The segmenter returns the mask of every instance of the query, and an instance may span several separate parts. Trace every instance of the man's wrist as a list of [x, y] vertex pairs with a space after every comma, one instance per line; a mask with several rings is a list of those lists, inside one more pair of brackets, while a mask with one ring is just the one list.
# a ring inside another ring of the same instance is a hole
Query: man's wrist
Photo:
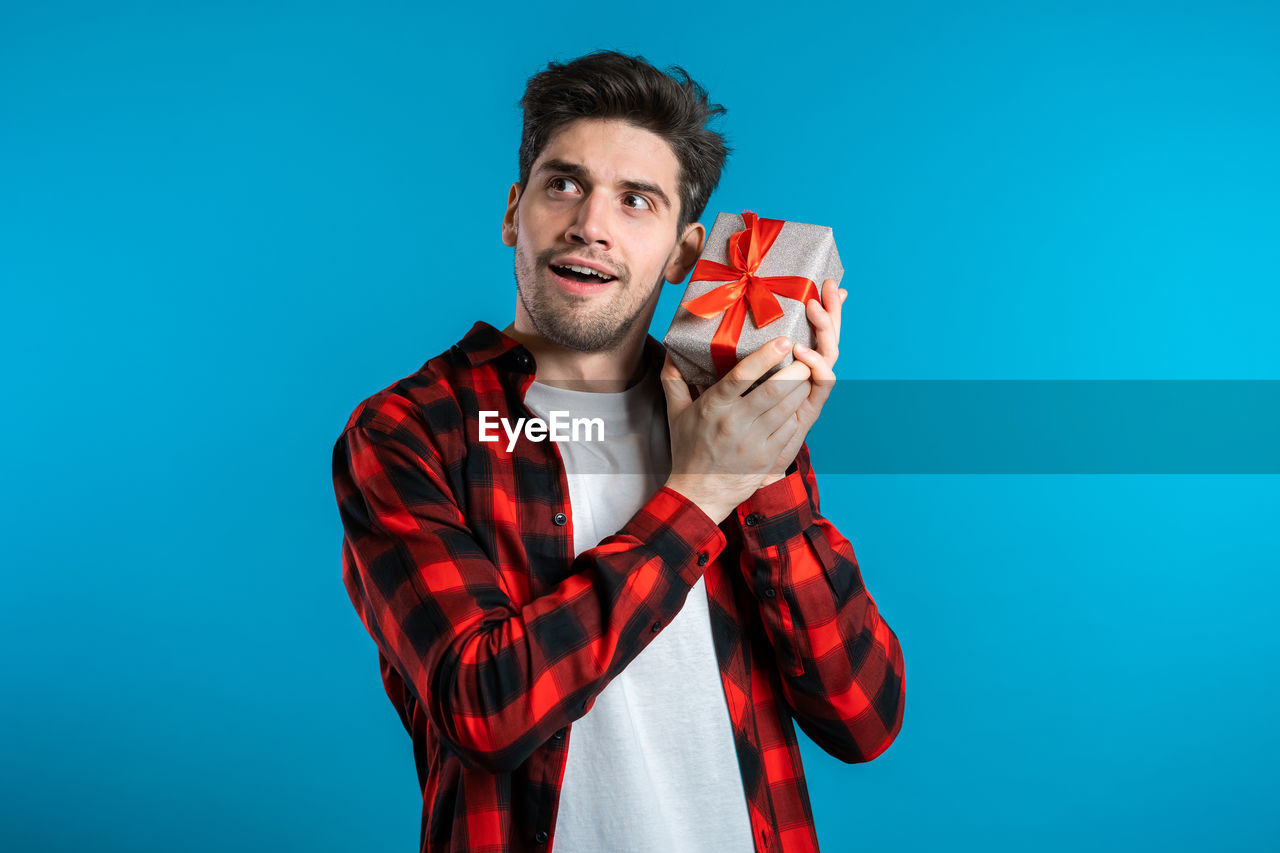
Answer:
[[665, 483], [666, 487], [678, 493], [701, 510], [717, 525], [729, 516], [735, 509], [737, 504], [727, 505], [713, 497], [701, 494], [697, 486], [697, 481], [677, 475], [673, 475]]
[[779, 473], [771, 473], [764, 478], [759, 488], [764, 488], [786, 478], [788, 476], [798, 470], [797, 460], [793, 459], [784, 471]]

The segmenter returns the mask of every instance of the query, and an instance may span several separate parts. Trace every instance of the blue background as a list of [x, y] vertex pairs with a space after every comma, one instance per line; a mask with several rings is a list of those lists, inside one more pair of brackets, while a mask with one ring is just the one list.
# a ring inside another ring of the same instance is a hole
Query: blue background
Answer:
[[[515, 310], [511, 258], [498, 229], [516, 162], [522, 82], [546, 62], [607, 46], [686, 66], [730, 112], [721, 125], [736, 150], [707, 212], [742, 210], [834, 226], [850, 289], [839, 369], [845, 378], [1277, 379], [1280, 264], [1280, 14], [1271, 3], [891, 3], [855, 6], [627, 4], [538, 8], [488, 3], [443, 12], [410, 3], [4, 3], [0, 30], [0, 268], [4, 294], [3, 553], [0, 838], [11, 851], [415, 850], [420, 806], [408, 740], [381, 690], [374, 651], [343, 591], [328, 453], [354, 404], [444, 349], [480, 318], [503, 327]], [[821, 478], [824, 509], [854, 542], [868, 587], [905, 647], [908, 693], [905, 728], [874, 763], [848, 767], [802, 744], [823, 850], [1274, 850], [1277, 680], [1277, 478], [1266, 476], [827, 476]], [[664, 331], [682, 289], [670, 287], [653, 328]]]

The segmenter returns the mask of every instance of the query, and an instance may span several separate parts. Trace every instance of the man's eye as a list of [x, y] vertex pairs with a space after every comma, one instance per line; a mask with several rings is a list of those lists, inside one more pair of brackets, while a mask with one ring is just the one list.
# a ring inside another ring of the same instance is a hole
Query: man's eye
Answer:
[[569, 192], [577, 189], [576, 185], [571, 179], [564, 177], [554, 177], [549, 183], [550, 188], [557, 191]]
[[628, 206], [643, 210], [652, 209], [649, 201], [643, 196], [634, 193], [630, 193], [624, 196], [624, 203]]

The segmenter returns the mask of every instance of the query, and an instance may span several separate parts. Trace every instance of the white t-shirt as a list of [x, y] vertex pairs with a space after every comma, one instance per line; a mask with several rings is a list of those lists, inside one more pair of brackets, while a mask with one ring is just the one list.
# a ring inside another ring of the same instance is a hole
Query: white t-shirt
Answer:
[[[554, 853], [704, 853], [708, 851], [755, 851], [726, 699], [713, 644], [704, 580], [698, 579], [680, 612], [597, 697], [589, 712], [570, 726], [567, 759], [554, 834]], [[552, 411], [568, 412], [568, 418], [601, 418], [604, 440], [563, 441], [557, 444], [566, 466], [576, 555], [618, 531], [668, 479], [671, 465], [660, 379], [652, 370], [640, 383], [620, 393], [597, 393], [564, 389], [533, 382], [524, 399], [531, 412], [550, 422]]]

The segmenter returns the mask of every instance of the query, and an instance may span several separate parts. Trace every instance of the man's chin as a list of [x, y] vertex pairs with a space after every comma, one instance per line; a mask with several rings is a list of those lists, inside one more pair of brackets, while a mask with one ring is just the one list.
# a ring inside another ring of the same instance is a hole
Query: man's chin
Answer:
[[570, 322], [566, 314], [572, 312], [557, 312], [553, 311], [536, 319], [535, 325], [544, 337], [560, 346], [582, 352], [597, 352], [616, 349], [631, 327], [634, 320], [608, 323], [578, 323]]
[[[538, 290], [531, 294], [520, 293], [524, 308], [538, 334], [549, 341], [565, 348], [586, 353], [614, 350], [622, 343], [638, 317], [620, 318], [614, 314], [608, 317], [611, 308], [617, 308], [612, 299], [570, 293], [554, 282], [540, 276], [537, 284]], [[609, 283], [604, 292], [620, 285], [620, 279]]]
[[586, 353], [600, 352], [615, 349], [623, 336], [614, 331], [600, 330], [567, 329], [560, 327], [554, 327], [544, 332], [544, 337], [565, 348]]

